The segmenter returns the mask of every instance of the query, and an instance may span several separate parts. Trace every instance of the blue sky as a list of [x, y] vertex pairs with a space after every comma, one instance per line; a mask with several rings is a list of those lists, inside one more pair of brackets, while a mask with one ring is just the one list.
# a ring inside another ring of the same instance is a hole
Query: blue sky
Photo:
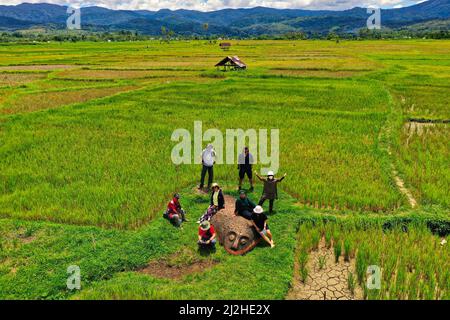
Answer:
[[69, 5], [76, 7], [83, 7], [95, 5], [116, 9], [129, 9], [133, 10], [138, 9], [156, 10], [163, 9], [188, 9], [205, 11], [209, 11], [227, 8], [244, 8], [260, 6], [276, 8], [326, 9], [337, 10], [349, 9], [357, 6], [364, 7], [373, 6], [378, 6], [382, 8], [395, 8], [412, 5], [416, 3], [423, 2], [423, 0], [85, 0], [45, 0], [0, 0], [0, 4], [9, 5], [15, 5], [23, 2], [36, 3], [43, 3], [41, 2]]

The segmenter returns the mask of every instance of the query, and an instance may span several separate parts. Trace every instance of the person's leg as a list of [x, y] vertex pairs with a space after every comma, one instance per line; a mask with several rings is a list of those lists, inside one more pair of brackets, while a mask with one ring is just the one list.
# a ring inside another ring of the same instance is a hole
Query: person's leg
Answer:
[[185, 216], [186, 214], [184, 210], [182, 208], [180, 211], [181, 219], [182, 221], [187, 222], [187, 220]]
[[258, 204], [260, 206], [262, 206], [264, 204], [265, 200], [266, 200], [264, 196], [262, 196], [259, 201]]
[[181, 224], [181, 220], [178, 214], [173, 214], [171, 218], [171, 222], [177, 227], [179, 227]]
[[266, 231], [262, 231], [260, 234], [263, 239], [272, 247], [274, 246], [274, 243], [273, 245], [272, 240], [270, 240], [266, 234]]
[[250, 167], [247, 171], [247, 176], [249, 180], [250, 186], [250, 191], [251, 193], [254, 189], [253, 184], [252, 168]]
[[201, 223], [204, 221], [209, 220], [209, 219], [211, 216], [211, 205], [201, 217], [198, 222]]
[[209, 167], [208, 168], [208, 188], [209, 190], [211, 186], [213, 181], [213, 166]]
[[241, 214], [241, 216], [247, 219], [247, 220], [251, 220], [251, 212], [247, 211], [249, 210], [244, 210]]
[[270, 229], [266, 229], [266, 233], [268, 238], [272, 241], [273, 241], [273, 237], [271, 233]]
[[274, 199], [270, 199], [269, 202], [269, 213], [272, 213], [273, 211]]
[[241, 190], [242, 188], [242, 183], [244, 179], [245, 175], [244, 177], [244, 173], [242, 169], [243, 168], [239, 169], [239, 184], [238, 189]]
[[203, 165], [202, 166], [201, 177], [200, 184], [199, 188], [203, 188], [204, 184], [205, 176], [207, 171], [207, 167]]

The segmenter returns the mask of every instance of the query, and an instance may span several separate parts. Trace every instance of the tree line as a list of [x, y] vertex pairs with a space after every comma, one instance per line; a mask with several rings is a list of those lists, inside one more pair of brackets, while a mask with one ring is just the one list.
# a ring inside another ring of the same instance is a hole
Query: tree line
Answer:
[[[44, 31], [46, 32], [28, 30], [24, 31], [3, 31], [0, 35], [0, 42], [70, 42], [91, 41], [96, 42], [115, 41], [132, 41], [159, 40], [162, 42], [169, 42], [175, 40], [207, 40], [211, 43], [216, 43], [217, 40], [230, 38], [225, 35], [218, 36], [214, 35], [180, 35], [171, 30], [162, 26], [160, 35], [155, 36], [147, 35], [134, 31], [123, 30], [112, 32], [97, 32], [80, 30], [74, 31]], [[327, 33], [321, 33], [297, 31], [289, 32], [277, 35], [240, 36], [231, 38], [236, 39], [272, 40], [293, 40], [324, 39], [336, 41], [342, 40], [353, 40], [368, 39], [372, 40], [383, 39], [428, 38], [426, 39], [450, 39], [450, 31], [448, 30], [388, 30], [370, 30], [366, 28], [362, 28], [357, 33], [341, 33], [331, 30]], [[205, 23], [204, 28], [206, 32], [208, 28]]]

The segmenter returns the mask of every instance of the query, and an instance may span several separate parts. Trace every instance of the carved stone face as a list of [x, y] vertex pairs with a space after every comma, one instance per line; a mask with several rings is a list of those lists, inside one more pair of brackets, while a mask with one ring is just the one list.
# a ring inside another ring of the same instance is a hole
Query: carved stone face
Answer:
[[260, 238], [252, 226], [251, 222], [244, 218], [233, 214], [229, 215], [224, 212], [218, 212], [211, 220], [218, 235], [219, 243], [224, 246], [224, 249], [231, 254], [236, 255], [241, 255], [253, 249], [258, 244], [261, 239]]
[[251, 235], [238, 233], [234, 231], [231, 231], [225, 236], [224, 247], [233, 251], [240, 251], [244, 250], [251, 244], [252, 240], [251, 239]]

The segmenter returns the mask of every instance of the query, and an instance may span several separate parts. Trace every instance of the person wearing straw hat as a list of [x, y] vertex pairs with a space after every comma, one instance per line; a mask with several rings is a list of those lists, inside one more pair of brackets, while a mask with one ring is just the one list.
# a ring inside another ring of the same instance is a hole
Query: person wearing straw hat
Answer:
[[256, 230], [260, 235], [271, 247], [272, 249], [275, 246], [271, 232], [267, 223], [268, 218], [267, 217], [264, 213], [262, 207], [258, 205], [253, 209], [252, 218], [252, 223], [253, 225]]
[[213, 183], [212, 186], [212, 191], [210, 201], [210, 205], [212, 205], [218, 210], [224, 209], [225, 206], [224, 205], [225, 203], [223, 193], [218, 183]]
[[198, 237], [198, 245], [204, 247], [214, 247], [216, 243], [216, 233], [213, 226], [209, 221], [204, 221], [200, 224], [199, 228]]
[[265, 200], [269, 200], [269, 214], [273, 213], [273, 208], [274, 200], [279, 198], [278, 197], [277, 188], [277, 184], [283, 180], [286, 176], [286, 172], [281, 178], [276, 178], [274, 177], [274, 173], [273, 171], [269, 171], [266, 178], [260, 177], [256, 171], [255, 172], [255, 173], [259, 180], [263, 182], [264, 184], [263, 193], [259, 201], [258, 205], [262, 206], [264, 204]]
[[225, 200], [224, 199], [223, 193], [220, 187], [217, 183], [213, 183], [212, 186], [212, 191], [210, 199], [210, 205], [206, 211], [200, 218], [197, 222], [197, 223], [201, 223], [204, 221], [209, 221], [219, 210], [224, 209]]

